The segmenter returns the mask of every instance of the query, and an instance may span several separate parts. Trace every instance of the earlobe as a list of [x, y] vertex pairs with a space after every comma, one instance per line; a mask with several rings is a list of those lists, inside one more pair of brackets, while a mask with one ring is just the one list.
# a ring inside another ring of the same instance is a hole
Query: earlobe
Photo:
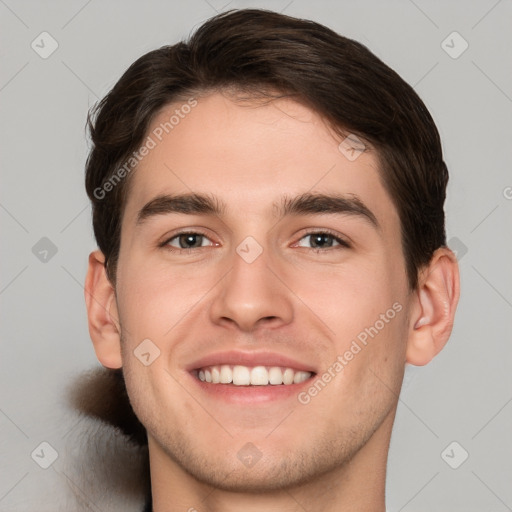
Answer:
[[120, 327], [118, 316], [115, 291], [107, 276], [104, 263], [105, 259], [101, 251], [95, 251], [90, 254], [87, 275], [85, 285], [85, 298], [88, 317], [89, 331], [97, 357], [101, 364], [108, 368], [120, 368], [122, 365], [121, 350]]
[[425, 365], [435, 357], [445, 345], [448, 340], [452, 330], [455, 313], [459, 297], [459, 276], [458, 265], [455, 255], [450, 249], [444, 247], [437, 250], [434, 254], [429, 265], [422, 271], [419, 281], [415, 299], [411, 312], [406, 357], [408, 363], [418, 366]]

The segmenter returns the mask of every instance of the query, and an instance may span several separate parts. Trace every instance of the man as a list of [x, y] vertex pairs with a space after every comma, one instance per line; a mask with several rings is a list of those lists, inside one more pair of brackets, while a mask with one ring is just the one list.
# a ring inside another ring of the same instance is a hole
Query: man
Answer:
[[92, 147], [87, 164], [86, 187], [93, 206], [93, 223], [99, 249], [91, 254], [85, 289], [90, 332], [98, 360], [125, 386], [136, 420], [118, 419], [124, 431], [148, 446], [152, 495], [145, 509], [157, 512], [192, 511], [384, 511], [386, 460], [405, 364], [425, 365], [442, 349], [450, 334], [459, 294], [457, 258], [445, 245], [443, 204], [448, 176], [435, 123], [413, 89], [364, 47], [315, 23], [261, 10], [240, 10], [221, 14], [202, 25], [189, 41], [148, 53], [134, 63], [98, 106], [90, 122]]

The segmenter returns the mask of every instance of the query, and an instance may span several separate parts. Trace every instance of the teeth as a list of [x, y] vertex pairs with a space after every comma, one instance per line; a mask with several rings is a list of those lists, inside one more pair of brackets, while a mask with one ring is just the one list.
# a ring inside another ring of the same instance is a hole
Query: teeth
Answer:
[[232, 380], [233, 384], [238, 385], [249, 385], [251, 382], [251, 374], [249, 368], [242, 366], [234, 366], [232, 374]]
[[202, 368], [197, 371], [197, 375], [200, 381], [216, 384], [218, 383], [227, 384], [232, 384], [236, 386], [246, 386], [250, 385], [255, 386], [276, 385], [288, 385], [301, 383], [311, 377], [312, 373], [306, 371], [294, 370], [290, 368], [272, 367], [259, 366], [253, 367], [248, 367], [240, 365], [218, 365], [210, 367]]
[[[222, 365], [220, 369], [220, 383], [227, 384], [231, 383], [233, 379], [233, 373], [230, 366], [226, 365]], [[199, 378], [201, 379], [200, 375], [201, 371], [199, 373]]]
[[283, 376], [283, 384], [288, 385], [292, 384], [293, 382], [294, 377], [294, 373], [292, 369], [288, 368], [284, 371]]
[[310, 376], [309, 372], [301, 371], [297, 371], [299, 372], [296, 372], [293, 378], [293, 382], [296, 383], [300, 383], [306, 380]]
[[277, 367], [271, 367], [268, 373], [269, 379], [269, 383], [272, 385], [279, 385], [283, 383], [283, 375], [281, 369]]
[[260, 366], [252, 368], [251, 373], [251, 379], [250, 385], [268, 385], [269, 381], [269, 377], [267, 369], [263, 366]]

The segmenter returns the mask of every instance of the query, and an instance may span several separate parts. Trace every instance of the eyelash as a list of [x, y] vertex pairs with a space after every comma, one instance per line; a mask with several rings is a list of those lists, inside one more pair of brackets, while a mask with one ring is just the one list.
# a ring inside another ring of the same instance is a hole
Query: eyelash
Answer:
[[[314, 230], [308, 231], [302, 235], [298, 241], [294, 243], [295, 247], [300, 241], [308, 236], [319, 235], [329, 235], [333, 240], [339, 244], [339, 246], [329, 247], [325, 249], [317, 248], [308, 248], [316, 253], [325, 252], [329, 250], [344, 249], [351, 248], [351, 244], [336, 233], [328, 229], [324, 229], [320, 230]], [[167, 239], [163, 242], [159, 244], [159, 247], [173, 252], [182, 253], [189, 253], [195, 250], [204, 248], [203, 247], [189, 248], [183, 248], [173, 247], [168, 244], [173, 240], [184, 235], [198, 235], [209, 239], [207, 234], [198, 230], [194, 231], [186, 231], [180, 232]], [[219, 244], [212, 243], [214, 244], [214, 246]], [[301, 247], [307, 249], [307, 247]]]
[[[186, 231], [180, 232], [175, 234], [171, 237], [159, 244], [159, 247], [179, 254], [185, 253], [189, 253], [193, 251], [198, 249], [202, 249], [204, 247], [192, 248], [183, 248], [173, 247], [169, 245], [171, 241], [181, 236], [186, 235], [197, 235], [202, 236], [209, 239], [207, 234], [198, 230], [192, 231]], [[212, 242], [215, 246], [216, 244]]]
[[[339, 246], [331, 247], [326, 249], [316, 248], [308, 248], [316, 253], [326, 252], [327, 250], [331, 250], [346, 249], [351, 248], [351, 244], [336, 233], [328, 229], [323, 229], [321, 230], [312, 230], [307, 232], [302, 235], [299, 241], [308, 236], [317, 235], [326, 235], [331, 236], [333, 240], [339, 244]], [[295, 245], [299, 242], [297, 242], [293, 245]]]

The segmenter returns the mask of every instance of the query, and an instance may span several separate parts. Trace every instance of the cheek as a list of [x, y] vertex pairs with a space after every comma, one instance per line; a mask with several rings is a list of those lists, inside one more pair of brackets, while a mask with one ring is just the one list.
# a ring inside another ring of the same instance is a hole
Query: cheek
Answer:
[[392, 269], [393, 263], [387, 265], [384, 256], [372, 258], [353, 260], [349, 265], [331, 266], [313, 270], [306, 268], [287, 277], [287, 282], [294, 283], [290, 287], [301, 301], [308, 307], [311, 312], [322, 320], [336, 338], [352, 338], [367, 327], [371, 326], [380, 319], [380, 315], [390, 310], [388, 317], [394, 317], [393, 303], [402, 301], [404, 296], [404, 289], [400, 278], [396, 279]]
[[[377, 316], [359, 313], [354, 306], [352, 310], [353, 315], [347, 314], [347, 323], [339, 323], [335, 343], [335, 355], [328, 361], [325, 371], [335, 374], [330, 389], [318, 402], [325, 414], [330, 414], [342, 408], [353, 413], [350, 421], [367, 425], [378, 423], [392, 408], [400, 391], [405, 363], [406, 329], [407, 320], [405, 309], [397, 300], [389, 308], [384, 306]], [[333, 403], [337, 403], [339, 407], [333, 407]]]
[[404, 365], [407, 330], [406, 305], [407, 295], [403, 280], [396, 277], [381, 258], [322, 276], [317, 274], [314, 279], [303, 275], [296, 280], [297, 294], [308, 307], [329, 329], [328, 335], [332, 342], [330, 354], [324, 360], [327, 368], [337, 361], [338, 356], [342, 357], [343, 370], [338, 374], [343, 377], [336, 380], [335, 386], [342, 395], [349, 389], [352, 394], [361, 398], [362, 394], [370, 398], [372, 393], [380, 391], [389, 393], [383, 384], [377, 381], [379, 377], [396, 389]]
[[185, 267], [173, 266], [160, 259], [138, 261], [135, 256], [128, 265], [121, 267], [118, 276], [118, 294], [119, 314], [123, 325], [130, 334], [145, 337], [153, 336], [158, 339], [162, 338], [177, 322], [186, 317], [202, 299], [207, 291], [213, 287], [216, 281], [214, 272], [196, 268], [193, 273]]

